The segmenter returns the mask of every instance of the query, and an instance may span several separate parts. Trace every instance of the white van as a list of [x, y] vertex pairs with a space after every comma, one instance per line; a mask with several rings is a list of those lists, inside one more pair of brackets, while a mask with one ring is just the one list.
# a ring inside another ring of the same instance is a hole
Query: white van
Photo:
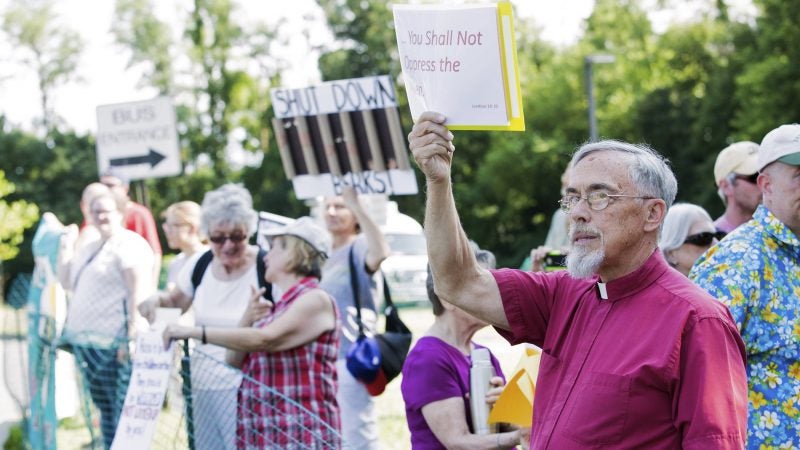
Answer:
[[391, 250], [390, 256], [382, 263], [381, 267], [391, 292], [393, 302], [399, 305], [428, 304], [426, 284], [428, 259], [427, 254], [426, 241], [422, 226], [415, 219], [398, 211], [396, 202], [388, 201], [387, 206], [386, 222], [380, 226], [387, 240]]

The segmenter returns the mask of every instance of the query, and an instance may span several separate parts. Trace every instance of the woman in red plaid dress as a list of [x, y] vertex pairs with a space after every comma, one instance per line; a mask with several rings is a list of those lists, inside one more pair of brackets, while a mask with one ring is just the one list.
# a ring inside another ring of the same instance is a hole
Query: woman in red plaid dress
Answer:
[[339, 410], [336, 400], [337, 381], [335, 364], [338, 353], [338, 321], [335, 300], [317, 286], [321, 267], [330, 250], [330, 239], [326, 231], [317, 226], [311, 218], [303, 217], [286, 227], [268, 232], [273, 237], [271, 248], [265, 259], [267, 268], [265, 278], [285, 293], [274, 306], [261, 300], [261, 292], [254, 288], [249, 306], [237, 328], [185, 327], [170, 325], [165, 332], [165, 339], [196, 338], [228, 348], [227, 362], [235, 367], [241, 367], [244, 377], [238, 392], [237, 447], [244, 449], [309, 449], [341, 447]]

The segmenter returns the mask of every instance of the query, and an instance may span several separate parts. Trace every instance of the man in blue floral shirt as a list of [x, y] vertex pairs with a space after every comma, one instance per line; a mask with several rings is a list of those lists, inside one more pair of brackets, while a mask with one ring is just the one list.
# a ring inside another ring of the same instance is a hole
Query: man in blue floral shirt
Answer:
[[783, 125], [767, 134], [760, 145], [758, 157], [759, 174], [757, 182], [763, 196], [763, 204], [759, 206], [751, 220], [736, 229], [698, 260], [689, 277], [729, 307], [746, 344], [749, 392], [748, 431], [747, 449], [777, 449], [800, 448], [800, 124]]

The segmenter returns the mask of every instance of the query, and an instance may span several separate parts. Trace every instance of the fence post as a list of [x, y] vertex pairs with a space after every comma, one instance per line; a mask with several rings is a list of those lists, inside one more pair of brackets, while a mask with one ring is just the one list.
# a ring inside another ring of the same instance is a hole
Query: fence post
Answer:
[[183, 356], [181, 359], [181, 369], [183, 380], [183, 392], [184, 398], [187, 429], [188, 447], [189, 450], [195, 450], [193, 413], [192, 398], [191, 374], [189, 348], [189, 340], [185, 339], [183, 342]]

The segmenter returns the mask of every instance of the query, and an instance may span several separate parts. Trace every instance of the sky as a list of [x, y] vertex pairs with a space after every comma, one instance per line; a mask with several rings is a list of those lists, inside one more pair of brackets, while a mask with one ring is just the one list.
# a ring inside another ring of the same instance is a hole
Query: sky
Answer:
[[[79, 132], [97, 132], [96, 106], [152, 99], [156, 94], [154, 89], [137, 87], [141, 74], [141, 68], [127, 68], [128, 51], [115, 44], [110, 32], [114, 0], [60, 0], [55, 2], [59, 23], [79, 32], [84, 39], [85, 47], [78, 69], [78, 80], [60, 86], [55, 90], [51, 103], [56, 113], [72, 128]], [[0, 40], [0, 110], [11, 125], [30, 130], [33, 119], [42, 116], [34, 73], [14, 61], [21, 54], [11, 48], [5, 40]], [[532, 18], [542, 27], [544, 39], [559, 45], [567, 45], [575, 42], [580, 34], [583, 22], [591, 12], [594, 0], [514, 0], [519, 16]], [[237, 0], [240, 7], [239, 19], [245, 26], [260, 22], [273, 23], [282, 16], [287, 21], [284, 31], [290, 35], [300, 33], [304, 16], [310, 15], [322, 23], [322, 12], [313, 0]], [[282, 55], [291, 60], [292, 66], [283, 78], [296, 87], [312, 85], [319, 81], [315, 55], [303, 47], [304, 39], [290, 39], [291, 47]], [[156, 2], [156, 15], [163, 20], [177, 24], [191, 5], [189, 0], [161, 0]], [[673, 20], [691, 17], [691, 8], [684, 7], [651, 15], [657, 29]], [[329, 42], [331, 38], [323, 24], [312, 31], [311, 42]], [[745, 11], [750, 0], [735, 0]], [[0, 0], [0, 11], [4, 10], [9, 0]], [[443, 3], [459, 3], [459, 0], [444, 0]]]

